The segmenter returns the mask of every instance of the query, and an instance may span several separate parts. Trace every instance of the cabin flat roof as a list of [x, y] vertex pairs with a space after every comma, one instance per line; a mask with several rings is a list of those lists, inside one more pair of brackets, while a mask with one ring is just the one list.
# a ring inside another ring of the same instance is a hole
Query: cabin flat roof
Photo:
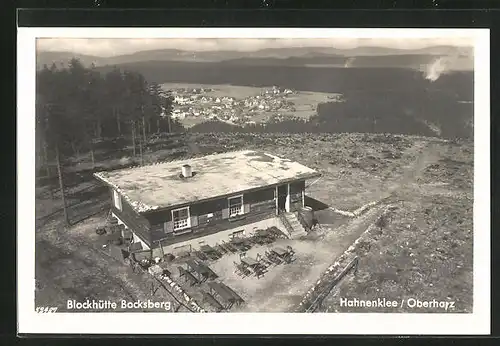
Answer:
[[[94, 173], [95, 177], [114, 188], [129, 202], [136, 211], [141, 212], [178, 206], [192, 202], [204, 200], [295, 180], [312, 178], [320, 176], [318, 172], [296, 162], [258, 151], [245, 150], [211, 155], [196, 158], [159, 163], [150, 165], [112, 171]], [[186, 164], [190, 164], [194, 176], [188, 178], [181, 178], [181, 167]]]

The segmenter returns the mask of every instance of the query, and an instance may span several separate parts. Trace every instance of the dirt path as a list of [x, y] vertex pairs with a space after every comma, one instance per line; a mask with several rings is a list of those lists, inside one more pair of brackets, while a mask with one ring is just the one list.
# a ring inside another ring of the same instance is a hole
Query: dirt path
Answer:
[[405, 167], [402, 175], [392, 179], [388, 178], [382, 181], [375, 198], [371, 201], [361, 206], [354, 210], [342, 210], [332, 206], [328, 209], [338, 214], [351, 217], [356, 217], [371, 208], [382, 203], [386, 204], [392, 202], [399, 200], [404, 199], [407, 194], [407, 190], [416, 188], [415, 184], [418, 178], [428, 166], [438, 161], [440, 157], [436, 144], [420, 141], [403, 152], [403, 156], [409, 157], [416, 156], [416, 159]]
[[413, 147], [408, 152], [419, 153], [417, 159], [410, 166], [406, 168], [402, 178], [399, 181], [393, 188], [391, 192], [398, 189], [404, 188], [411, 184], [415, 182], [416, 180], [423, 172], [428, 166], [438, 161], [440, 157], [438, 153], [437, 144], [420, 142]]
[[408, 195], [408, 190], [413, 190], [418, 178], [421, 176], [427, 167], [437, 162], [440, 158], [439, 151], [437, 147], [437, 144], [420, 141], [413, 146], [407, 149], [404, 153], [405, 156], [410, 156], [417, 155], [417, 158], [405, 167], [404, 168], [402, 176], [392, 179], [387, 180], [386, 190], [381, 192], [381, 199], [388, 203], [405, 199]]

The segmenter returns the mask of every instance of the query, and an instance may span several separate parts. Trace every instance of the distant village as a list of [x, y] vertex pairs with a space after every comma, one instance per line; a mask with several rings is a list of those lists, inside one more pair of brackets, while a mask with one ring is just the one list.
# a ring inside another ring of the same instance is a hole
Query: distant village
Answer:
[[256, 123], [255, 119], [262, 115], [266, 114], [266, 120], [272, 119], [278, 121], [282, 120], [286, 117], [279, 112], [295, 112], [295, 105], [287, 96], [298, 93], [290, 89], [274, 86], [271, 88], [264, 88], [259, 95], [251, 96], [241, 99], [237, 99], [233, 97], [223, 96], [216, 97], [207, 95], [217, 90], [210, 88], [177, 88], [168, 90], [168, 93], [174, 98], [172, 114], [173, 118], [181, 120], [191, 117], [206, 120], [217, 120], [239, 125]]

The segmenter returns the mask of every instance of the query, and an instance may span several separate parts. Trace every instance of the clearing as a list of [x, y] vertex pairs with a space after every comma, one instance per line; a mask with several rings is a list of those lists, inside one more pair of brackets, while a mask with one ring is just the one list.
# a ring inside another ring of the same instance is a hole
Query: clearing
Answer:
[[[451, 142], [433, 138], [356, 134], [225, 134], [193, 134], [183, 145], [175, 149], [158, 148], [146, 154], [148, 162], [179, 155], [197, 156], [207, 153], [245, 149], [257, 149], [297, 161], [320, 172], [324, 176], [308, 187], [309, 202], [319, 201], [338, 209], [351, 212], [368, 203], [384, 199], [383, 203], [354, 218], [346, 217], [327, 209], [316, 212], [321, 226], [302, 240], [277, 240], [280, 246], [292, 245], [298, 258], [294, 263], [273, 267], [260, 279], [253, 277], [241, 278], [234, 274], [233, 258], [229, 255], [209, 264], [222, 280], [246, 300], [245, 304], [230, 311], [294, 311], [304, 295], [316, 282], [324, 271], [378, 218], [388, 202], [396, 207], [386, 226], [364, 235], [363, 245], [356, 252], [360, 259], [357, 276], [349, 274], [328, 296], [322, 305], [324, 311], [354, 311], [339, 306], [339, 297], [374, 299], [379, 297], [454, 300], [456, 311], [472, 312], [472, 216], [473, 148], [470, 142]], [[56, 200], [52, 201], [48, 192], [40, 187], [37, 196], [37, 213], [36, 276], [41, 288], [37, 290], [37, 304], [64, 305], [66, 299], [93, 297], [100, 299], [143, 299], [150, 296], [148, 278], [133, 272], [123, 263], [114, 259], [103, 250], [94, 229], [104, 221], [109, 196], [92, 185], [89, 179], [72, 183], [70, 199], [74, 205], [69, 212], [74, 220], [102, 211], [68, 228], [61, 227], [61, 213]], [[166, 291], [157, 291], [155, 299], [172, 300]], [[263, 247], [254, 247], [247, 254], [252, 256], [265, 251]], [[81, 167], [89, 164], [82, 158]], [[107, 165], [104, 159], [99, 165]]]

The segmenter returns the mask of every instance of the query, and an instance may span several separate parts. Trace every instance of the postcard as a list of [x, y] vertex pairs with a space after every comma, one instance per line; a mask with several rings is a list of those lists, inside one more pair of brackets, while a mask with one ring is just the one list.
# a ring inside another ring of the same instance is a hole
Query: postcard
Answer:
[[18, 28], [18, 333], [139, 334], [389, 334], [393, 335], [488, 334], [490, 327], [489, 31], [481, 29], [382, 29], [176, 28]]

